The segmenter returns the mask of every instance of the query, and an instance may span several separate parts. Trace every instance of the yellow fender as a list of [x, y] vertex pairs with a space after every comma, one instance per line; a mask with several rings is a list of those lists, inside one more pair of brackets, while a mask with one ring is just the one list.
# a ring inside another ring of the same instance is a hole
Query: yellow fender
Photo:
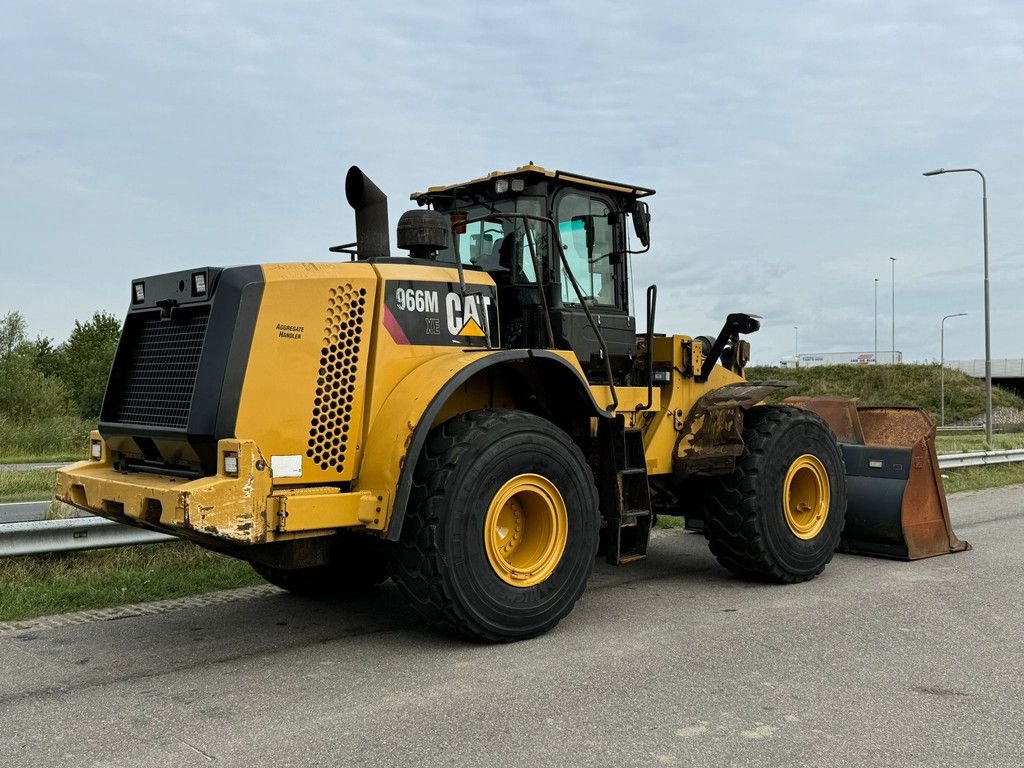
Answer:
[[[459, 352], [433, 358], [413, 370], [393, 389], [367, 430], [356, 489], [379, 492], [381, 519], [373, 528], [386, 530], [388, 540], [398, 540], [412, 484], [412, 473], [432, 425], [452, 395], [474, 375], [490, 367], [506, 363], [524, 362], [546, 368], [547, 382], [554, 385], [559, 378], [566, 390], [575, 390], [573, 399], [582, 415], [611, 417], [609, 413], [598, 406], [581, 371], [558, 354], [541, 350], [505, 350], [489, 352]], [[395, 489], [391, 499], [379, 489]]]

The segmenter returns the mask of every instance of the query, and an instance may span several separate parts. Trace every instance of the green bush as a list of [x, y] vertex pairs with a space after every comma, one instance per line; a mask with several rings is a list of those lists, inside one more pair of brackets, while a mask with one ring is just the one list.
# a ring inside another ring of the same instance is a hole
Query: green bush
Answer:
[[[12, 312], [0, 319], [0, 459], [84, 457], [88, 432], [95, 425], [120, 324], [110, 316], [97, 313], [89, 323], [77, 323], [68, 343], [56, 347], [50, 339], [27, 340], [27, 327], [20, 313]], [[72, 365], [73, 355], [81, 361]]]
[[83, 323], [77, 322], [67, 341], [61, 348], [60, 375], [79, 414], [84, 418], [98, 418], [110, 369], [112, 364], [121, 328], [120, 320], [107, 313], [96, 312], [90, 321]]

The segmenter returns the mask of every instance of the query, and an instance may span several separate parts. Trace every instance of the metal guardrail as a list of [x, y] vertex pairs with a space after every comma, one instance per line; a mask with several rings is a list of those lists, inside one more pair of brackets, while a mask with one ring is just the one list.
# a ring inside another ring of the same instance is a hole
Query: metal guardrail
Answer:
[[1010, 463], [1024, 461], [1024, 449], [1006, 449], [1008, 450], [985, 451], [942, 454], [938, 456], [940, 469], [948, 469]]
[[94, 549], [171, 541], [177, 537], [125, 525], [98, 517], [11, 523], [0, 526], [0, 558], [7, 557]]

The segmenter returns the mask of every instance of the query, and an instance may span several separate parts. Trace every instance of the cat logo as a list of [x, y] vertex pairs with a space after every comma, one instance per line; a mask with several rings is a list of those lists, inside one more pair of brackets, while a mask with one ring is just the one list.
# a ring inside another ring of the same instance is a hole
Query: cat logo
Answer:
[[473, 317], [469, 317], [457, 335], [468, 337], [485, 337], [486, 335], [484, 331], [479, 324]]
[[388, 281], [382, 313], [382, 324], [394, 342], [401, 345], [445, 346], [486, 348], [498, 344], [497, 329], [498, 322], [495, 287], [486, 285], [464, 286], [450, 281]]

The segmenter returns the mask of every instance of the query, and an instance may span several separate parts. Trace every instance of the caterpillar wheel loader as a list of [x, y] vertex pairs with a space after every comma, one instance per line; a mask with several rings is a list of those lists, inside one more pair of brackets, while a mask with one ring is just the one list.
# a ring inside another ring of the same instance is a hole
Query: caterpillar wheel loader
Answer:
[[[427, 623], [479, 640], [497, 642], [538, 636], [567, 615], [583, 592], [597, 555], [619, 565], [644, 559], [656, 514], [681, 515], [705, 536], [720, 564], [741, 577], [786, 584], [819, 575], [842, 544], [852, 551], [909, 559], [964, 549], [949, 525], [929, 420], [916, 411], [865, 414], [853, 401], [802, 400], [777, 406], [763, 403], [788, 382], [744, 380], [757, 316], [736, 312], [714, 336], [671, 335], [657, 330], [655, 286], [635, 308], [630, 261], [650, 248], [650, 189], [531, 165], [411, 195], [419, 207], [400, 216], [396, 244], [409, 255], [391, 255], [386, 196], [355, 166], [345, 178], [346, 197], [355, 211], [356, 242], [332, 248], [336, 261], [183, 270], [131, 281], [130, 303], [88, 459], [58, 472], [57, 499], [122, 523], [166, 532], [250, 562], [268, 581], [299, 594], [331, 594], [368, 589], [390, 577]], [[636, 310], [645, 314], [646, 331], [637, 334]]]

